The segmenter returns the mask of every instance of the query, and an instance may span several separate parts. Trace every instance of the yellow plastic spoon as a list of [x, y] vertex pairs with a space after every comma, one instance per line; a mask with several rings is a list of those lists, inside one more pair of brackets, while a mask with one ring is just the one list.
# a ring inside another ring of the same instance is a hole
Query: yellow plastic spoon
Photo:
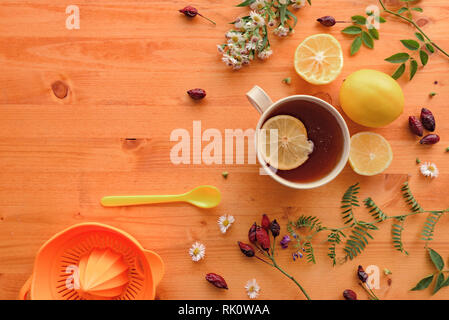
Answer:
[[215, 207], [221, 202], [221, 194], [217, 187], [207, 185], [202, 185], [186, 193], [178, 195], [149, 195], [127, 196], [109, 196], [101, 198], [101, 204], [106, 207], [123, 206], [130, 206], [160, 203], [179, 202], [187, 202], [198, 207], [207, 209]]

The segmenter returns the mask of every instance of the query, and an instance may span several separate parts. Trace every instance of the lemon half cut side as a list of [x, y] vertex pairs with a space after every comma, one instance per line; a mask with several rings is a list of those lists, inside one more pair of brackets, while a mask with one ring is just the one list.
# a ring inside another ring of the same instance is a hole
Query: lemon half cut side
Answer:
[[295, 54], [294, 64], [296, 72], [306, 81], [312, 84], [321, 85], [327, 84], [335, 80], [341, 72], [343, 67], [344, 62], [342, 49], [340, 43], [332, 36], [328, 34], [318, 34], [307, 37], [297, 48]]

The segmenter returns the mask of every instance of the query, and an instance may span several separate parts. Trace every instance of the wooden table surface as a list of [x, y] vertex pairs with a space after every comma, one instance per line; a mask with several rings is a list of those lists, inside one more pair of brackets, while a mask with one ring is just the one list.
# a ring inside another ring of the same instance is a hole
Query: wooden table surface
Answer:
[[[291, 190], [258, 173], [259, 165], [172, 165], [169, 152], [176, 143], [170, 141], [170, 134], [176, 127], [192, 131], [192, 121], [201, 120], [203, 129], [246, 129], [255, 127], [259, 115], [247, 102], [245, 94], [255, 83], [264, 88], [274, 100], [293, 94], [312, 94], [330, 98], [339, 109], [338, 90], [346, 76], [361, 68], [372, 68], [392, 74], [394, 66], [382, 60], [401, 49], [400, 39], [413, 37], [413, 28], [392, 17], [382, 26], [375, 50], [363, 48], [355, 57], [349, 57], [350, 38], [341, 34], [342, 24], [326, 30], [314, 21], [318, 17], [330, 14], [343, 21], [362, 11], [375, 0], [313, 0], [313, 6], [298, 11], [299, 23], [292, 37], [272, 40], [274, 55], [266, 62], [255, 62], [238, 72], [231, 71], [221, 62], [215, 46], [223, 41], [230, 21], [247, 10], [234, 7], [237, 1], [198, 0], [192, 5], [217, 22], [215, 26], [200, 18], [189, 20], [176, 11], [189, 3], [182, 1], [105, 0], [101, 1], [1, 0], [0, 10], [0, 299], [13, 299], [31, 272], [36, 252], [45, 241], [62, 229], [81, 222], [102, 222], [125, 230], [138, 239], [144, 247], [157, 251], [166, 263], [166, 274], [158, 289], [158, 299], [246, 299], [245, 282], [255, 277], [261, 287], [261, 299], [304, 299], [296, 287], [279, 273], [260, 262], [243, 257], [235, 245], [238, 240], [246, 241], [249, 226], [265, 212], [280, 222], [284, 232], [287, 220], [303, 214], [318, 215], [327, 226], [342, 226], [339, 201], [347, 186], [361, 182], [361, 199], [370, 195], [392, 215], [406, 211], [399, 191], [401, 184], [408, 179], [418, 199], [427, 210], [449, 208], [449, 155], [444, 149], [449, 146], [448, 75], [449, 60], [441, 54], [434, 54], [425, 68], [419, 70], [414, 81], [400, 80], [406, 99], [405, 113], [389, 127], [374, 130], [390, 140], [395, 158], [385, 174], [373, 177], [359, 177], [348, 165], [335, 181], [319, 189], [307, 191]], [[381, 299], [449, 299], [449, 289], [443, 289], [433, 297], [429, 291], [409, 292], [417, 281], [433, 270], [419, 235], [426, 216], [415, 216], [406, 222], [405, 243], [410, 255], [406, 256], [392, 249], [390, 222], [385, 222], [375, 234], [375, 239], [357, 259], [332, 268], [323, 238], [314, 241], [318, 261], [316, 265], [290, 259], [292, 250], [279, 251], [278, 261], [300, 281], [313, 299], [341, 299], [344, 288], [353, 288], [362, 300], [367, 298], [357, 283], [354, 273], [357, 265], [375, 265], [392, 270], [392, 283], [389, 287], [383, 274], [378, 294]], [[292, 61], [295, 48], [307, 35], [329, 32], [341, 42], [345, 55], [345, 66], [341, 75], [331, 85], [315, 86], [306, 83], [295, 74]], [[202, 184], [216, 185], [222, 192], [223, 202], [214, 210], [201, 210], [185, 204], [173, 204], [123, 208], [103, 208], [99, 202], [101, 196], [117, 194], [161, 194], [180, 193]], [[425, 13], [414, 13], [426, 32], [445, 49], [449, 51], [449, 3], [445, 0], [420, 1]], [[422, 105], [431, 108], [436, 116], [441, 142], [433, 147], [420, 146], [407, 129], [408, 115], [418, 115]], [[449, 219], [443, 216], [437, 228], [435, 240], [431, 245], [449, 262]], [[71, 4], [78, 4], [81, 14], [81, 30], [67, 30], [65, 8]], [[442, 174], [432, 181], [421, 176], [415, 158], [436, 163]], [[189, 259], [188, 249], [195, 240], [204, 243], [207, 248], [206, 259], [196, 264]], [[209, 271], [225, 276], [230, 289], [226, 291], [215, 289], [203, 279]], [[237, 220], [227, 234], [221, 234], [216, 223], [219, 215], [232, 214]], [[54, 96], [50, 86], [58, 79], [69, 85], [69, 95], [61, 100]], [[205, 100], [195, 104], [186, 94], [186, 90], [197, 87], [204, 88], [208, 94]], [[351, 134], [367, 130], [347, 120]], [[293, 78], [290, 86], [280, 83], [285, 76]], [[369, 219], [363, 207], [356, 214]], [[230, 172], [226, 181], [222, 176], [223, 170]], [[428, 98], [431, 91], [439, 93], [433, 98]]]

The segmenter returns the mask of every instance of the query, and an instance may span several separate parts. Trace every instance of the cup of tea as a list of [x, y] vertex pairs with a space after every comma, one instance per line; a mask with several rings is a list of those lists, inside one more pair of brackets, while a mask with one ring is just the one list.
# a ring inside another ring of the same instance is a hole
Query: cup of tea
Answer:
[[247, 93], [247, 97], [251, 104], [260, 112], [261, 116], [257, 124], [255, 141], [257, 157], [259, 162], [267, 174], [275, 180], [285, 186], [297, 189], [311, 189], [325, 185], [337, 177], [343, 169], [348, 161], [350, 148], [350, 136], [348, 128], [342, 116], [333, 106], [319, 98], [307, 95], [295, 95], [283, 98], [274, 103], [260, 87], [256, 86]]

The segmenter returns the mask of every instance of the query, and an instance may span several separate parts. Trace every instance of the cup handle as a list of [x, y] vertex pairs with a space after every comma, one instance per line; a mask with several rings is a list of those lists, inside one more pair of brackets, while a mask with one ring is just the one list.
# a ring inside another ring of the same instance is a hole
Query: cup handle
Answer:
[[260, 114], [264, 113], [273, 103], [271, 99], [263, 89], [256, 85], [249, 91], [246, 95], [249, 101], [256, 109]]

